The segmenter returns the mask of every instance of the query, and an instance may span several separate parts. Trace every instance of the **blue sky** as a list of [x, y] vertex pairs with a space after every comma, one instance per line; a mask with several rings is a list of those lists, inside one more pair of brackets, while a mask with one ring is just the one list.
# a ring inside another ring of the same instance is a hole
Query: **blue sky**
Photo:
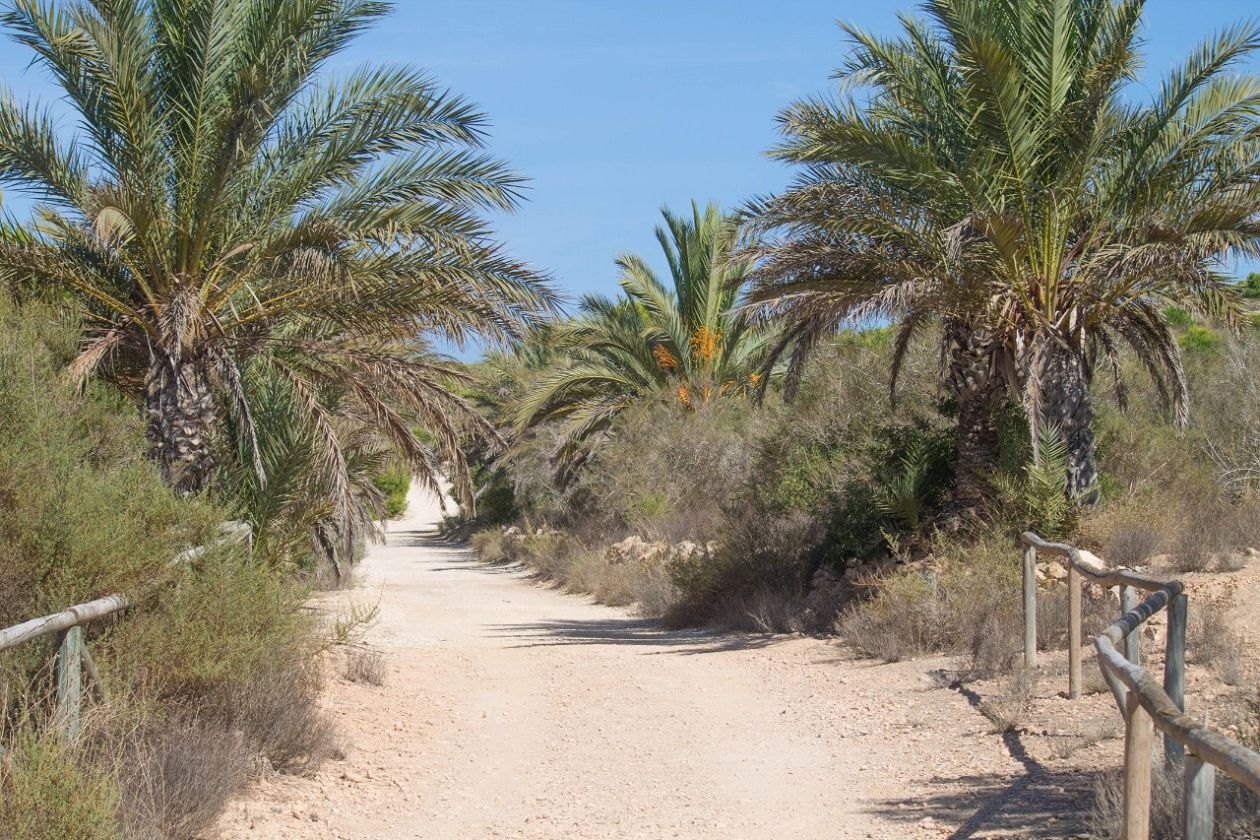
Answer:
[[[843, 61], [846, 44], [837, 19], [877, 32], [893, 32], [898, 10], [915, 8], [916, 2], [791, 0], [775, 3], [747, 0], [636, 0], [632, 2], [565, 0], [467, 0], [458, 3], [404, 2], [386, 27], [368, 34], [356, 52], [381, 60], [414, 62], [429, 67], [443, 83], [482, 104], [494, 122], [492, 146], [532, 180], [529, 203], [497, 226], [516, 253], [553, 273], [559, 287], [569, 294], [615, 291], [614, 255], [627, 250], [655, 257], [654, 229], [662, 203], [683, 208], [692, 198], [735, 206], [751, 195], [777, 190], [791, 178], [790, 170], [764, 155], [776, 140], [774, 115], [795, 98], [827, 90], [830, 72]], [[1254, 3], [1150, 0], [1147, 14], [1148, 76], [1158, 80], [1210, 32], [1258, 13]]]
[[[528, 201], [516, 215], [495, 222], [513, 252], [551, 274], [567, 296], [615, 290], [614, 256], [626, 250], [656, 256], [652, 233], [662, 203], [681, 208], [693, 198], [735, 206], [751, 195], [777, 190], [791, 178], [789, 170], [764, 156], [775, 140], [774, 114], [794, 98], [826, 90], [830, 71], [843, 60], [846, 47], [837, 19], [878, 32], [892, 32], [898, 9], [914, 9], [915, 2], [696, 0], [466, 0], [439, 2], [403, 1], [385, 24], [366, 34], [344, 56], [342, 68], [366, 62], [403, 62], [426, 67], [445, 85], [478, 103], [493, 119], [491, 148], [532, 180]], [[1210, 32], [1258, 13], [1253, 2], [1149, 0], [1146, 13], [1147, 79], [1152, 84]], [[22, 47], [0, 41], [0, 78], [20, 95], [55, 96]], [[8, 192], [5, 206], [20, 213], [26, 202]]]

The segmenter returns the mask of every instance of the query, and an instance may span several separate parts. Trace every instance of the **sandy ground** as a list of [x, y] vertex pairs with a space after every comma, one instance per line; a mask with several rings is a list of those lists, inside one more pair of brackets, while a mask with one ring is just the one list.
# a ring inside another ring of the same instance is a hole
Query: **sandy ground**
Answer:
[[379, 604], [380, 616], [364, 641], [387, 655], [389, 679], [381, 688], [332, 677], [326, 698], [344, 739], [345, 759], [327, 763], [314, 779], [272, 776], [259, 780], [224, 814], [220, 838], [428, 838], [452, 840], [491, 838], [817, 838], [1066, 837], [1078, 834], [1082, 794], [1069, 774], [1050, 773], [1022, 750], [1017, 736], [999, 737], [963, 694], [934, 681], [932, 660], [879, 666], [853, 660], [834, 644], [811, 639], [662, 631], [648, 621], [540, 586], [519, 570], [481, 566], [466, 549], [444, 543], [436, 534], [436, 501], [413, 495], [408, 517], [390, 525], [387, 543], [368, 552], [356, 589], [324, 597], [320, 607]]

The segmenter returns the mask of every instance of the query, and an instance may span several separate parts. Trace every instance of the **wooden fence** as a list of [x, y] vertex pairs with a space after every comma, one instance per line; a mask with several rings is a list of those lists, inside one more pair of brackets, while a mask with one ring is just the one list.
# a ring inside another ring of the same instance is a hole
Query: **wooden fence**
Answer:
[[[84, 675], [93, 694], [103, 700], [105, 688], [90, 653], [83, 640], [83, 625], [118, 614], [131, 606], [130, 598], [120, 594], [114, 594], [83, 604], [73, 606], [55, 614], [29, 620], [0, 631], [0, 652], [50, 634], [60, 634], [56, 662], [56, 724], [63, 736], [72, 741], [77, 738], [80, 727]], [[172, 565], [193, 561], [214, 546], [252, 541], [252, 530], [246, 522], [227, 522], [220, 526], [220, 537], [209, 544], [188, 549], [171, 560]]]
[[[1037, 558], [1040, 553], [1061, 558], [1068, 566], [1069, 610], [1069, 697], [1080, 697], [1082, 678], [1082, 589], [1084, 580], [1109, 588], [1119, 588], [1122, 614], [1094, 639], [1098, 664], [1126, 723], [1124, 778], [1124, 840], [1149, 840], [1154, 729], [1163, 733], [1165, 765], [1184, 770], [1184, 835], [1187, 840], [1211, 840], [1213, 834], [1215, 773], [1216, 767], [1260, 796], [1260, 755], [1192, 720], [1185, 712], [1185, 644], [1189, 604], [1180, 581], [1161, 581], [1123, 569], [1106, 571], [1086, 561], [1074, 546], [1047, 542], [1030, 532], [1020, 538], [1024, 548], [1023, 579], [1025, 661], [1028, 667], [1036, 667]], [[1141, 666], [1140, 629], [1155, 613], [1167, 610], [1167, 646], [1162, 683]], [[1138, 592], [1149, 593], [1139, 604]]]
[[57, 692], [56, 719], [58, 727], [66, 738], [72, 740], [78, 737], [82, 699], [83, 677], [85, 670], [96, 695], [103, 698], [103, 685], [89, 651], [83, 641], [83, 625], [119, 613], [131, 605], [126, 596], [115, 594], [87, 603], [71, 607], [56, 614], [30, 620], [0, 631], [0, 652], [40, 637], [58, 632], [61, 638], [56, 657], [56, 678]]

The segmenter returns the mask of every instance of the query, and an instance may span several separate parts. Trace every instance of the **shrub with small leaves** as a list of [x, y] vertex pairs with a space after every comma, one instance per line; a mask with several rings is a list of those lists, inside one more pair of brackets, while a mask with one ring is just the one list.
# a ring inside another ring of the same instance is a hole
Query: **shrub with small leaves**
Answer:
[[411, 482], [411, 478], [406, 469], [399, 467], [394, 467], [381, 474], [374, 477], [373, 481], [384, 497], [386, 516], [391, 519], [400, 517], [407, 510], [407, 497]]

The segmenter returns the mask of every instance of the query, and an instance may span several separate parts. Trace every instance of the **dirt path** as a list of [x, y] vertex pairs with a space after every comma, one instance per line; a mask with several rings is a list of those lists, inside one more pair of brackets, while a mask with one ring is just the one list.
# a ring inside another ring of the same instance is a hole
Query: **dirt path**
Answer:
[[388, 654], [388, 681], [382, 688], [334, 679], [327, 696], [345, 742], [346, 759], [328, 763], [313, 780], [274, 776], [260, 781], [223, 817], [221, 837], [477, 840], [484, 838], [901, 838], [1015, 835], [1058, 837], [1070, 835], [1057, 820], [1066, 803], [1023, 795], [1032, 777], [964, 698], [929, 679], [930, 662], [877, 666], [851, 660], [832, 643], [789, 637], [764, 638], [661, 631], [646, 621], [539, 586], [518, 571], [480, 566], [467, 550], [445, 544], [436, 536], [437, 504], [413, 495], [410, 515], [390, 527], [388, 543], [368, 552], [357, 590], [329, 597], [369, 605], [379, 598], [380, 616], [366, 642]]

